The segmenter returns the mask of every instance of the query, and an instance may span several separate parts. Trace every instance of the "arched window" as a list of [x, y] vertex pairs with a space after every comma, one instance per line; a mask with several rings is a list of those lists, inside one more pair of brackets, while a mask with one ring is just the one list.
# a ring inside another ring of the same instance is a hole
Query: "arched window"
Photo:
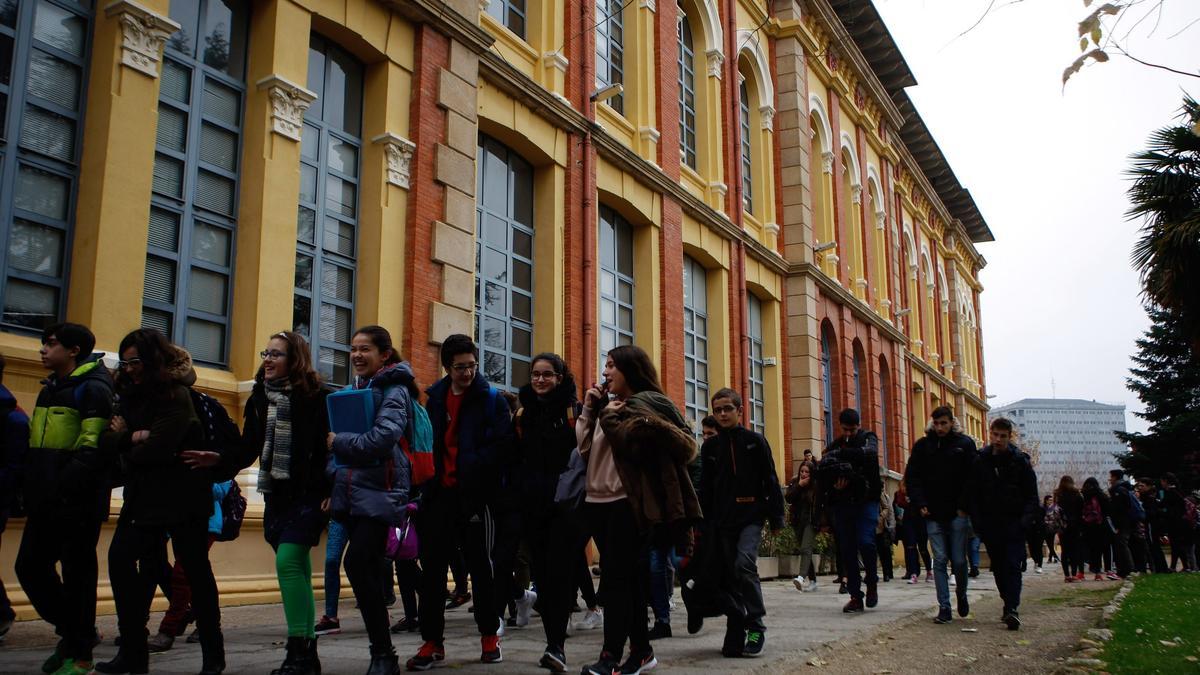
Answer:
[[533, 307], [533, 170], [530, 164], [496, 140], [480, 134], [477, 162], [478, 179], [476, 285], [476, 334], [480, 339], [481, 361], [485, 378], [499, 387], [514, 390], [529, 381], [529, 368], [532, 355]]
[[633, 227], [610, 207], [601, 206], [599, 210], [599, 263], [600, 329], [599, 360], [602, 367], [610, 350], [616, 346], [633, 344], [634, 330]]
[[677, 27], [678, 56], [679, 112], [680, 142], [680, 158], [682, 163], [693, 169], [697, 169], [696, 102], [695, 65], [695, 55], [692, 29], [687, 13], [681, 12]]
[[867, 416], [864, 407], [865, 400], [863, 394], [862, 379], [864, 375], [864, 367], [861, 344], [856, 340], [854, 344], [853, 364], [854, 406], [865, 422]]
[[[596, 13], [596, 77], [598, 85], [605, 86], [624, 82], [624, 32], [623, 9], [625, 5], [621, 0], [599, 0], [595, 3]], [[624, 94], [619, 94], [610, 98], [605, 102], [617, 113], [623, 113]]]
[[3, 307], [0, 321], [7, 326], [37, 331], [57, 323], [63, 317], [68, 257], [74, 221], [76, 184], [78, 178], [92, 23], [91, 3], [51, 0], [4, 0], [0, 5], [0, 244], [7, 255], [0, 255]]
[[[812, 183], [812, 212], [814, 236], [818, 245], [838, 241], [832, 209], [832, 153], [829, 149], [830, 140], [825, 130], [825, 126], [818, 114], [820, 102], [815, 99], [811, 104], [814, 110], [810, 115], [810, 172]], [[834, 249], [822, 254], [822, 269], [828, 275], [836, 279], [838, 273], [836, 262], [841, 254], [840, 243]]]
[[884, 468], [890, 466], [888, 457], [889, 443], [890, 404], [891, 390], [890, 372], [885, 358], [881, 356], [879, 360], [879, 369], [880, 373], [879, 382], [880, 419], [879, 436], [880, 452]]
[[823, 323], [821, 333], [820, 355], [821, 361], [822, 387], [822, 405], [825, 436], [824, 441], [827, 446], [834, 439], [834, 424], [833, 403], [834, 357], [833, 350], [836, 339], [831, 328], [828, 323]]
[[739, 87], [739, 114], [743, 204], [743, 210], [753, 215], [753, 152], [751, 132], [751, 113], [746, 79], [742, 78]]
[[300, 199], [298, 215], [294, 310], [294, 329], [310, 340], [319, 370], [331, 384], [350, 383], [349, 344], [354, 324], [355, 283], [357, 252], [358, 201], [363, 95], [363, 66], [342, 49], [314, 33], [310, 41], [307, 87], [318, 95], [305, 113], [300, 154]]
[[765, 434], [765, 378], [764, 373], [765, 363], [763, 353], [763, 314], [762, 301], [752, 293], [747, 293], [747, 317], [749, 344], [748, 371], [749, 394], [748, 411], [752, 430], [761, 434]]
[[706, 415], [709, 408], [708, 356], [707, 272], [705, 268], [693, 258], [685, 256], [683, 268], [684, 314], [685, 401], [686, 413], [699, 434], [699, 422]]

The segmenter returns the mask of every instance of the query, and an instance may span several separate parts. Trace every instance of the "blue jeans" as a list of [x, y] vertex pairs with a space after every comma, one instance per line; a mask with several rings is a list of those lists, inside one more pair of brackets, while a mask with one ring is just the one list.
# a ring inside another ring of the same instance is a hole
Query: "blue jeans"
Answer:
[[673, 547], [669, 546], [665, 548], [651, 545], [648, 551], [649, 577], [649, 591], [650, 605], [654, 614], [656, 623], [670, 624], [670, 597], [673, 590], [673, 570], [674, 562]]
[[876, 565], [877, 551], [875, 540], [875, 533], [879, 512], [879, 502], [866, 504], [835, 504], [833, 510], [835, 537], [849, 594], [854, 598], [860, 599], [864, 596], [861, 587], [862, 583], [858, 563], [860, 556], [866, 572], [866, 582], [869, 588], [875, 586], [878, 581]]
[[342, 559], [348, 544], [348, 536], [344, 524], [331, 519], [328, 529], [324, 574], [325, 580], [325, 616], [331, 618], [337, 618], [340, 589]]
[[968, 581], [967, 570], [967, 541], [966, 536], [969, 525], [967, 516], [956, 516], [951, 522], [939, 522], [930, 518], [926, 523], [928, 535], [932, 550], [935, 586], [939, 609], [950, 610], [949, 580], [946, 566], [949, 559], [956, 581], [956, 591], [959, 596], [966, 595]]
[[981, 539], [979, 536], [975, 536], [969, 539], [968, 548], [968, 560], [971, 568], [978, 569], [980, 561]]

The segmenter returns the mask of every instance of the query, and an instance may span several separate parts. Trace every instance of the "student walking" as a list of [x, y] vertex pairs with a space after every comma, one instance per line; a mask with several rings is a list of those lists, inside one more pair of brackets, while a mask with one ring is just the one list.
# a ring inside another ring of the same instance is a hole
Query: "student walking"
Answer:
[[138, 566], [159, 560], [160, 541], [169, 536], [175, 555], [191, 587], [191, 602], [202, 646], [202, 674], [213, 675], [224, 671], [225, 659], [217, 588], [208, 556], [209, 545], [208, 522], [213, 512], [212, 475], [208, 470], [194, 470], [182, 459], [181, 451], [201, 447], [205, 437], [189, 391], [197, 378], [189, 354], [152, 329], [138, 329], [121, 340], [117, 392], [120, 398], [120, 410], [101, 437], [102, 450], [120, 456], [124, 470], [123, 505], [109, 551], [108, 563], [122, 644], [115, 658], [95, 666], [98, 673], [145, 673], [148, 669], [148, 624], [150, 600]]
[[1084, 580], [1084, 570], [1086, 554], [1086, 544], [1084, 544], [1082, 515], [1083, 507], [1083, 498], [1076, 486], [1072, 476], [1062, 476], [1059, 485], [1054, 494], [1055, 504], [1061, 512], [1063, 527], [1060, 535], [1062, 566], [1066, 582], [1080, 582]]
[[1178, 488], [1176, 476], [1172, 473], [1166, 473], [1160, 479], [1161, 492], [1160, 496], [1171, 547], [1171, 558], [1169, 570], [1173, 572], [1180, 563], [1184, 572], [1197, 571], [1195, 552], [1196, 508], [1194, 504], [1189, 507], [1188, 497]]
[[921, 565], [924, 561], [926, 581], [932, 581], [932, 565], [928, 548], [928, 535], [925, 522], [918, 509], [912, 506], [908, 496], [905, 481], [901, 480], [893, 500], [893, 507], [897, 512], [898, 530], [904, 546], [906, 584], [918, 584], [921, 577]]
[[736, 391], [723, 387], [711, 397], [711, 410], [719, 425], [718, 435], [704, 442], [700, 452], [702, 461], [699, 497], [708, 532], [716, 534], [721, 555], [727, 565], [728, 589], [738, 613], [728, 615], [722, 654], [728, 657], [761, 655], [765, 645], [765, 610], [757, 567], [757, 560], [764, 524], [774, 533], [783, 526], [784, 506], [771, 449], [764, 436], [742, 426], [743, 400]]
[[[839, 413], [841, 435], [833, 441], [822, 456], [818, 469], [833, 522], [841, 567], [850, 598], [843, 608], [844, 613], [857, 613], [876, 606], [878, 601], [875, 531], [878, 523], [882, 489], [878, 450], [878, 439], [874, 433], [860, 427], [860, 416], [856, 410], [848, 408]], [[863, 580], [858, 565], [860, 558], [866, 573], [866, 593], [862, 589]]]
[[956, 582], [957, 609], [961, 618], [969, 615], [967, 563], [968, 511], [970, 504], [968, 483], [976, 453], [975, 443], [961, 432], [951, 408], [941, 405], [932, 412], [930, 426], [925, 435], [914, 444], [906, 471], [905, 481], [911, 506], [925, 518], [929, 540], [933, 549], [934, 579], [939, 610], [935, 623], [944, 624], [952, 621], [947, 564], [949, 560]]
[[511, 449], [512, 423], [508, 403], [479, 371], [478, 346], [466, 335], [457, 334], [446, 337], [441, 346], [440, 361], [447, 375], [428, 389], [427, 408], [433, 429], [434, 478], [421, 487], [422, 504], [416, 520], [423, 573], [419, 595], [420, 630], [423, 643], [406, 665], [410, 671], [429, 670], [445, 660], [444, 635], [446, 601], [445, 574], [461, 537], [474, 597], [474, 620], [481, 637], [481, 663], [502, 662], [498, 608], [509, 596], [508, 580], [496, 585], [492, 558], [495, 528], [493, 504], [501, 487], [500, 470]]
[[[1029, 557], [1034, 561], [1034, 573], [1043, 574], [1044, 552], [1044, 544], [1046, 536], [1046, 527], [1045, 522], [1046, 510], [1042, 503], [1038, 502], [1033, 517], [1033, 521], [1026, 530], [1026, 541]], [[1022, 572], [1027, 568], [1023, 560]]]
[[1138, 479], [1137, 490], [1144, 509], [1146, 513], [1146, 520], [1143, 534], [1147, 553], [1147, 563], [1150, 571], [1154, 573], [1168, 573], [1168, 567], [1161, 543], [1161, 539], [1168, 530], [1165, 511], [1158, 496], [1158, 491], [1153, 479], [1144, 477]]
[[971, 506], [970, 513], [976, 529], [986, 545], [997, 588], [1004, 604], [1002, 619], [1010, 631], [1020, 629], [1019, 609], [1027, 535], [1038, 518], [1037, 480], [1029, 456], [1012, 443], [1014, 426], [1007, 418], [995, 418], [989, 426], [990, 444], [980, 454], [974, 465], [970, 482]]
[[786, 501], [791, 505], [789, 524], [793, 527], [800, 552], [800, 574], [793, 579], [793, 584], [799, 592], [812, 592], [817, 590], [816, 568], [813, 564], [813, 553], [817, 531], [821, 518], [820, 500], [816, 477], [816, 462], [809, 460], [801, 462], [795, 478], [789, 483], [785, 496]]
[[49, 327], [42, 332], [40, 354], [43, 367], [50, 371], [38, 396], [30, 423], [29, 446], [25, 464], [24, 501], [27, 517], [15, 565], [15, 573], [32, 606], [42, 619], [54, 626], [60, 640], [41, 670], [60, 675], [81, 675], [92, 669], [92, 648], [98, 638], [94, 627], [98, 568], [95, 552], [101, 525], [108, 518], [111, 461], [99, 448], [99, 435], [108, 426], [113, 408], [113, 389], [110, 375], [100, 360], [102, 354], [94, 354], [95, 337], [87, 327], [67, 322]]
[[[3, 384], [3, 377], [6, 364], [4, 357], [0, 354], [0, 535], [2, 535], [12, 508], [16, 506], [24, 470], [24, 464], [29, 445], [29, 419], [12, 394]], [[0, 580], [0, 641], [4, 638], [10, 630], [16, 617], [15, 612]]]

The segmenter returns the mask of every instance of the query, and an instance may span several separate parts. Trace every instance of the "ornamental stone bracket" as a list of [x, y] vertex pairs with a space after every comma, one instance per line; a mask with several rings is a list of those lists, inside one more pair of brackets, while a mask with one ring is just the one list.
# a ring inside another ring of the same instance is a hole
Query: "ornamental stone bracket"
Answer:
[[875, 212], [875, 226], [877, 230], [882, 231], [886, 228], [886, 213], [882, 211]]
[[105, 7], [105, 15], [110, 18], [115, 18], [120, 22], [122, 38], [120, 64], [154, 78], [158, 78], [162, 50], [167, 38], [181, 28], [180, 24], [130, 0], [119, 0]]
[[560, 51], [556, 50], [551, 52], [545, 52], [542, 57], [542, 62], [543, 68], [548, 69], [554, 68], [564, 73], [568, 71], [569, 61]]
[[639, 134], [642, 141], [656, 144], [659, 142], [661, 135], [658, 129], [648, 126], [639, 127]]
[[772, 235], [778, 236], [780, 233], [780, 227], [777, 223], [773, 222], [768, 222], [763, 225], [764, 230], [767, 234]]
[[832, 174], [834, 161], [834, 153], [831, 151], [827, 151], [822, 154], [823, 170], [824, 174]]
[[851, 187], [851, 192], [852, 202], [857, 205], [857, 204], [861, 204], [862, 199], [863, 187], [861, 184], [853, 184]]
[[762, 129], [768, 131], [773, 131], [773, 121], [776, 111], [774, 107], [770, 105], [762, 105], [759, 109], [762, 125]]
[[722, 79], [722, 70], [725, 57], [723, 53], [717, 49], [711, 49], [706, 52], [707, 64], [707, 72], [710, 77], [714, 77], [718, 79]]
[[638, 8], [643, 8], [648, 9], [651, 13], [656, 13], [656, 0], [639, 0]]
[[267, 90], [271, 103], [272, 132], [298, 142], [302, 139], [303, 117], [305, 112], [316, 98], [317, 94], [276, 74], [272, 74], [256, 82], [257, 90]]
[[410, 189], [411, 163], [415, 150], [415, 143], [396, 134], [390, 132], [386, 132], [371, 139], [372, 143], [383, 145], [387, 164], [387, 183], [406, 189]]

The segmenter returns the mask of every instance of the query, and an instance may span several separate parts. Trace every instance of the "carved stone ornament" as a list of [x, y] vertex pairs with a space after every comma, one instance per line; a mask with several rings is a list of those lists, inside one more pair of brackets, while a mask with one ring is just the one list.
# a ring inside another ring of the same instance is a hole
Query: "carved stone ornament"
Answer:
[[374, 144], [384, 144], [387, 167], [387, 183], [406, 189], [410, 188], [411, 162], [415, 149], [415, 144], [407, 139], [395, 134], [388, 132], [371, 139]]
[[159, 64], [163, 47], [167, 38], [181, 28], [179, 24], [130, 0], [119, 0], [105, 7], [105, 15], [110, 18], [116, 18], [120, 23], [122, 36], [121, 53], [121, 64], [125, 66], [154, 78], [159, 77]]
[[278, 75], [273, 74], [258, 81], [256, 85], [259, 90], [267, 90], [271, 103], [272, 132], [298, 142], [302, 139], [303, 119], [304, 113], [317, 97], [315, 93]]
[[773, 119], [776, 113], [775, 108], [769, 105], [764, 105], [760, 107], [760, 115], [763, 129], [769, 131], [773, 131]]
[[832, 174], [834, 161], [834, 153], [830, 151], [822, 153], [823, 171], [826, 174]]
[[659, 142], [661, 134], [657, 128], [647, 126], [647, 127], [639, 127], [639, 133], [642, 140], [657, 144]]
[[854, 204], [861, 204], [863, 188], [861, 184], [855, 184], [851, 186], [851, 192], [852, 200]]
[[491, 0], [479, 0], [479, 8], [481, 13], [486, 13], [491, 3]]
[[725, 57], [723, 53], [717, 49], [711, 49], [706, 52], [707, 62], [707, 72], [710, 77], [714, 77], [718, 79], [722, 79], [722, 70]]
[[554, 68], [566, 74], [569, 65], [569, 61], [566, 56], [562, 54], [558, 49], [552, 52], [545, 52], [543, 55], [543, 67], [547, 69]]
[[766, 233], [770, 235], [774, 235], [778, 236], [780, 233], [780, 227], [777, 223], [773, 222], [766, 222], [763, 227]]
[[886, 215], [884, 211], [879, 211], [875, 213], [875, 225], [877, 230], [884, 230], [886, 222]]

